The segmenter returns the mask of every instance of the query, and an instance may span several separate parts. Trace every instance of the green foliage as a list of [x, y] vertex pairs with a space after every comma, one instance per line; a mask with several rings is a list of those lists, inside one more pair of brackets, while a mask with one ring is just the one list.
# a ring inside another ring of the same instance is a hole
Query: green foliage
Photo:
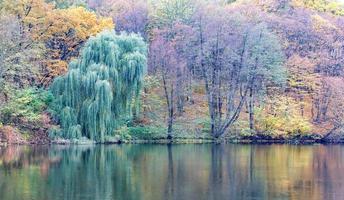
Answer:
[[137, 110], [142, 81], [146, 68], [146, 45], [141, 38], [134, 34], [128, 35], [126, 34], [116, 35], [115, 32], [106, 31], [99, 34], [95, 37], [91, 37], [85, 46], [79, 59], [70, 63], [69, 72], [64, 76], [56, 78], [51, 88], [56, 100], [55, 105], [52, 106], [58, 114], [57, 116], [60, 122], [63, 132], [62, 137], [70, 139], [84, 137], [100, 142], [105, 142], [105, 136], [114, 136], [114, 131], [124, 119], [131, 118], [133, 110]]
[[150, 121], [159, 121], [162, 117], [158, 115], [163, 108], [164, 100], [157, 92], [158, 90], [159, 92], [160, 84], [159, 79], [155, 76], [145, 76], [144, 81], [144, 92], [142, 92], [141, 99], [141, 115], [140, 117]]
[[18, 123], [20, 119], [28, 122], [33, 123], [40, 121], [41, 113], [46, 109], [47, 105], [53, 100], [51, 93], [42, 89], [30, 88], [25, 89], [17, 90], [9, 89], [9, 101], [3, 105], [0, 109], [0, 120], [3, 124], [7, 124]]
[[62, 132], [60, 128], [61, 127], [56, 126], [52, 126], [49, 130], [48, 132], [48, 136], [53, 139], [56, 139], [62, 137]]
[[87, 1], [85, 0], [46, 0], [46, 2], [52, 3], [57, 7], [55, 8], [63, 9], [68, 8], [74, 6], [82, 6], [86, 7], [87, 5]]
[[211, 131], [211, 123], [209, 118], [199, 118], [193, 121], [193, 124], [194, 122], [196, 126], [200, 127], [201, 132], [204, 133], [210, 133]]
[[248, 137], [253, 135], [257, 133], [251, 131], [249, 125], [246, 120], [238, 120], [234, 125], [233, 130], [231, 131], [236, 130], [238, 132], [238, 136], [241, 137]]
[[152, 14], [151, 18], [152, 18], [151, 26], [156, 27], [160, 27], [171, 26], [173, 23], [180, 22], [186, 23], [189, 22], [194, 10], [193, 0], [162, 0], [154, 4], [155, 9], [153, 13]]
[[249, 72], [248, 77], [252, 76], [256, 76], [258, 80], [262, 81], [266, 84], [272, 83], [278, 85], [285, 85], [287, 78], [287, 72], [284, 66], [284, 56], [280, 42], [277, 36], [267, 28], [267, 26], [264, 22], [253, 27], [248, 37], [248, 50], [250, 56], [246, 58], [245, 63], [249, 65]]
[[129, 132], [129, 130], [127, 126], [128, 125], [124, 125], [122, 126], [116, 130], [115, 131], [115, 135], [114, 137], [110, 137], [106, 138], [107, 143], [108, 142], [111, 142], [113, 140], [118, 140], [116, 141], [120, 140], [122, 142], [127, 142], [131, 140], [132, 138]]
[[148, 76], [148, 75], [144, 77], [144, 89], [148, 91], [149, 91], [156, 88], [160, 86], [160, 84], [159, 79], [155, 76]]
[[158, 126], [153, 126], [147, 125], [145, 126], [138, 126], [128, 127], [127, 129], [130, 136], [136, 139], [157, 139], [165, 136], [166, 129], [164, 127]]

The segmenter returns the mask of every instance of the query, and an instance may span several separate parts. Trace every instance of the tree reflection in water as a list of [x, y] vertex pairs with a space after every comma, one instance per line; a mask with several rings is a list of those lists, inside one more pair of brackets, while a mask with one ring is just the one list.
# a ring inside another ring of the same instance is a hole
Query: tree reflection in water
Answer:
[[335, 145], [331, 146], [249, 145], [213, 145], [209, 144], [199, 145], [147, 145], [73, 146], [44, 146], [36, 147], [20, 146], [0, 147], [0, 199], [12, 200], [31, 199], [117, 199], [150, 199], [251, 199], [255, 198], [262, 199], [344, 199], [344, 146]]

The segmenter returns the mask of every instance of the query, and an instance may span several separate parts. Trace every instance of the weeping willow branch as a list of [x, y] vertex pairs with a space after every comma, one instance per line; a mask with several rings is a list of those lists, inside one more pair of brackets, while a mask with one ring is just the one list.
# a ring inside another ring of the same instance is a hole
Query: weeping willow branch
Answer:
[[62, 129], [61, 137], [72, 139], [84, 137], [100, 142], [104, 142], [106, 137], [114, 135], [114, 131], [122, 119], [131, 118], [133, 110], [137, 110], [139, 104], [138, 99], [142, 85], [143, 76], [146, 70], [146, 45], [142, 38], [134, 34], [125, 34], [117, 35], [113, 32], [107, 31], [99, 34], [95, 37], [90, 38], [86, 44], [79, 59], [70, 63], [68, 73], [64, 76], [56, 78], [50, 88], [56, 99], [55, 109], [57, 113]]

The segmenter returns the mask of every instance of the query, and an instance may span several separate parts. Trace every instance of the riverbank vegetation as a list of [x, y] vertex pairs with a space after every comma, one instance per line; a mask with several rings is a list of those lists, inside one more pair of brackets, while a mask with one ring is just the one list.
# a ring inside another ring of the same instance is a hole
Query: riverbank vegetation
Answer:
[[343, 77], [344, 55], [344, 4], [338, 1], [316, 0], [265, 1], [185, 0], [48, 0], [1, 0], [0, 5], [0, 141], [16, 143], [44, 143], [61, 140], [111, 142], [138, 140], [183, 139], [248, 140], [252, 141], [269, 140], [283, 141], [296, 140], [323, 141], [341, 141], [344, 127], [344, 81]]

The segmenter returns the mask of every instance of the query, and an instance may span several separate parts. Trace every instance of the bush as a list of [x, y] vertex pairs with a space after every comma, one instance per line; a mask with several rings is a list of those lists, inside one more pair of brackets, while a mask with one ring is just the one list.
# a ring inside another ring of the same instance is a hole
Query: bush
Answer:
[[52, 101], [52, 95], [48, 92], [42, 89], [30, 88], [26, 88], [19, 90], [10, 90], [9, 95], [9, 99], [0, 109], [0, 120], [4, 125], [9, 124], [15, 124], [24, 122], [33, 123], [40, 121], [41, 117], [41, 113], [46, 109], [48, 104]]
[[49, 129], [48, 134], [49, 138], [54, 139], [61, 138], [62, 136], [62, 131], [60, 127], [56, 126], [53, 126]]
[[199, 129], [200, 127], [200, 131], [203, 133], [211, 133], [211, 123], [209, 117], [207, 118], [196, 118], [198, 119], [194, 120], [193, 124], [194, 122]]
[[270, 135], [286, 135], [293, 136], [301, 134], [302, 135], [307, 134], [311, 131], [312, 127], [310, 122], [301, 115], [298, 109], [300, 105], [294, 100], [290, 98], [281, 98], [273, 102], [274, 108], [274, 112], [268, 114], [265, 110], [259, 109], [255, 109], [256, 119], [256, 125], [259, 132], [263, 132]]
[[135, 139], [157, 139], [165, 136], [165, 132], [166, 132], [165, 128], [157, 126], [136, 126], [132, 127], [128, 127], [128, 129], [129, 135], [130, 135]]
[[129, 141], [131, 140], [131, 136], [130, 134], [127, 126], [123, 126], [119, 128], [120, 129], [115, 130], [115, 137], [124, 142]]

